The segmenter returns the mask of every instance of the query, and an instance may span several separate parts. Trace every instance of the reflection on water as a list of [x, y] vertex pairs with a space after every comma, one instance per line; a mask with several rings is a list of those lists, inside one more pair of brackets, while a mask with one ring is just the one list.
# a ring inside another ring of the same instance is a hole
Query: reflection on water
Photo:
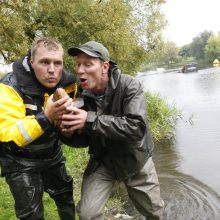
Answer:
[[[175, 102], [178, 108], [182, 110], [183, 116], [183, 120], [178, 120], [176, 131], [176, 138], [174, 143], [165, 143], [155, 146], [154, 159], [158, 173], [161, 186], [162, 195], [165, 201], [166, 220], [220, 220], [220, 187], [220, 127], [220, 68], [212, 68], [205, 70], [201, 70], [197, 73], [181, 74], [183, 73], [169, 73], [157, 74], [140, 77], [145, 89], [154, 92], [158, 92], [170, 102]], [[187, 122], [192, 116], [193, 124]]]

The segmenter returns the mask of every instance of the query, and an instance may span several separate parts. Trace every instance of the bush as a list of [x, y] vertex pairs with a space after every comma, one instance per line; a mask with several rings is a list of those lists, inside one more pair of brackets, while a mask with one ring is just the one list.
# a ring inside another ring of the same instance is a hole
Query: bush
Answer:
[[176, 108], [175, 103], [169, 104], [168, 103], [159, 93], [155, 93], [155, 94], [148, 92], [146, 92], [147, 110], [147, 115], [148, 113], [147, 119], [149, 122], [149, 124], [152, 134], [153, 137], [156, 142], [160, 142], [165, 140], [169, 140], [173, 138], [175, 134], [175, 128], [176, 122], [180, 117], [181, 119], [181, 112]]

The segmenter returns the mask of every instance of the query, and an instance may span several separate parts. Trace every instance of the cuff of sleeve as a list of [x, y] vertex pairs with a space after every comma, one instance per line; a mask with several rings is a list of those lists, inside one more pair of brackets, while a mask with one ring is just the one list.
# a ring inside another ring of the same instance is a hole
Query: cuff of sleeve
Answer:
[[72, 135], [71, 137], [67, 137], [63, 135], [60, 133], [60, 138], [62, 142], [63, 143], [70, 146], [71, 145]]
[[45, 112], [41, 112], [39, 113], [35, 116], [35, 117], [38, 122], [39, 123], [41, 127], [44, 131], [50, 128], [53, 128], [53, 126], [47, 118], [44, 113]]
[[87, 113], [87, 117], [86, 122], [94, 122], [97, 116], [97, 112], [92, 111], [88, 111]]
[[96, 120], [97, 116], [97, 112], [89, 111], [87, 113], [87, 117], [85, 126], [83, 130], [90, 130], [92, 127], [94, 121]]

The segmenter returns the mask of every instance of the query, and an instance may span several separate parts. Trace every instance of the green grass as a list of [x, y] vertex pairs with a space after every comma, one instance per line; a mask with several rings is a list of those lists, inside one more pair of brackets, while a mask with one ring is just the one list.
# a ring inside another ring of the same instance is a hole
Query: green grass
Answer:
[[14, 220], [18, 218], [15, 218], [15, 214], [14, 210], [13, 201], [8, 185], [5, 183], [5, 179], [4, 178], [0, 178], [0, 220]]
[[[169, 105], [166, 101], [161, 95], [157, 94], [153, 94], [146, 92], [147, 101], [148, 121], [155, 141], [159, 141], [160, 142], [165, 139], [171, 139], [175, 134], [175, 124], [177, 120], [181, 117], [181, 113], [176, 109], [175, 104]], [[66, 162], [67, 172], [73, 177], [74, 181], [74, 196], [76, 205], [80, 198], [80, 190], [82, 178], [83, 173], [86, 165], [89, 158], [88, 153], [88, 148], [71, 148], [67, 146], [64, 146], [64, 154], [66, 158]], [[0, 220], [17, 220], [14, 209], [14, 202], [8, 186], [5, 182], [5, 178], [0, 178]], [[119, 191], [116, 186], [113, 195], [108, 202], [105, 208], [105, 216], [109, 219], [114, 219], [113, 216], [118, 213], [124, 213], [124, 205], [120, 195]], [[53, 200], [48, 196], [45, 192], [43, 198], [45, 213], [45, 220], [59, 220], [56, 207]]]
[[147, 109], [149, 125], [154, 139], [154, 141], [161, 142], [165, 140], [169, 140], [173, 138], [175, 135], [175, 127], [177, 120], [181, 118], [182, 113], [177, 108], [175, 104], [176, 103], [168, 104], [168, 103], [164, 97], [163, 97], [158, 93], [154, 93], [146, 92], [147, 104]]

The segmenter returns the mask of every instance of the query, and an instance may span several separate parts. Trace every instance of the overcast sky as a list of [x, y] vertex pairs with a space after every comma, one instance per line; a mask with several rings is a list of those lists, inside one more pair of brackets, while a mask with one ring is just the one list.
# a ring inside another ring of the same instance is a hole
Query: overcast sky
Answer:
[[167, 3], [163, 7], [163, 11], [168, 21], [168, 25], [164, 33], [164, 36], [166, 40], [172, 41], [178, 45], [176, 46], [182, 46], [186, 44], [191, 43], [192, 39], [198, 35], [205, 30], [209, 31], [213, 31], [215, 35], [220, 31], [220, 0], [167, 0]]

